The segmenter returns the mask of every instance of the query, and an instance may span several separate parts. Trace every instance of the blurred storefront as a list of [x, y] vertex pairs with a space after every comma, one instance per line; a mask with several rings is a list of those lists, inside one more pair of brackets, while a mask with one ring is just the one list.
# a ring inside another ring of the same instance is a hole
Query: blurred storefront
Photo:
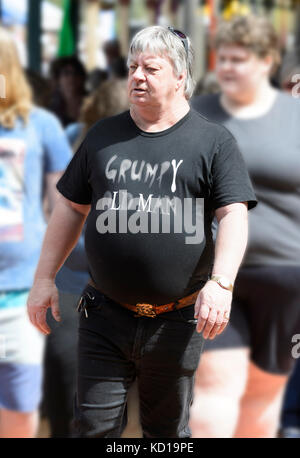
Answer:
[[282, 50], [288, 49], [300, 43], [300, 0], [0, 0], [0, 18], [2, 24], [13, 29], [24, 66], [42, 73], [47, 72], [49, 62], [58, 55], [76, 54], [80, 56], [89, 71], [95, 68], [104, 68], [106, 64], [102, 46], [105, 41], [117, 38], [120, 42], [122, 54], [126, 55], [131, 37], [138, 30], [150, 24], [172, 25], [180, 29], [192, 38], [196, 52], [196, 75], [199, 79], [205, 71], [214, 69], [214, 54], [209, 44], [219, 18], [228, 19], [237, 14], [262, 13], [266, 14], [274, 24], [280, 36]]

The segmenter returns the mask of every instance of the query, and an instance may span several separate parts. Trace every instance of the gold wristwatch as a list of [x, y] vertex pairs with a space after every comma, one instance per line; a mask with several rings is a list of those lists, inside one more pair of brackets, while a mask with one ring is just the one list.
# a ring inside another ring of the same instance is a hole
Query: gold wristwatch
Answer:
[[223, 276], [215, 275], [213, 275], [210, 280], [217, 282], [221, 287], [232, 292], [233, 290], [233, 286], [229, 279]]

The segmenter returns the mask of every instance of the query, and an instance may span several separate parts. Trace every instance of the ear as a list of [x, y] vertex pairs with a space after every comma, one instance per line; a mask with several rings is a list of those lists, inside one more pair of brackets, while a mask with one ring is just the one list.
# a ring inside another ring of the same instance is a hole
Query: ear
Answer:
[[182, 86], [183, 88], [186, 78], [186, 72], [184, 72], [180, 74], [177, 79], [176, 87], [176, 91], [178, 91]]
[[270, 74], [273, 67], [274, 61], [273, 56], [271, 55], [267, 55], [263, 60], [265, 68], [267, 74]]

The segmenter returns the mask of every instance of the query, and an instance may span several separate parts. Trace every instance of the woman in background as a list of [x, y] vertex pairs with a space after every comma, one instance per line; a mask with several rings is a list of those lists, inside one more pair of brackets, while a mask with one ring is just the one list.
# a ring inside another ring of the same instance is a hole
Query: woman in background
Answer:
[[249, 215], [249, 238], [247, 251], [234, 288], [231, 319], [223, 334], [206, 343], [196, 378], [195, 397], [191, 414], [191, 427], [194, 437], [276, 437], [284, 390], [294, 363], [292, 355], [293, 337], [300, 329], [300, 151], [300, 103], [290, 96], [272, 87], [269, 80], [280, 60], [277, 36], [267, 19], [246, 15], [220, 25], [216, 38], [217, 53], [216, 74], [222, 93], [197, 97], [193, 101], [194, 108], [209, 119], [223, 124], [234, 136], [244, 157], [258, 200], [258, 205]]
[[[300, 334], [296, 336], [295, 343], [299, 343], [294, 348], [295, 355], [297, 358], [296, 363], [291, 376], [289, 379], [284, 398], [281, 416], [281, 423], [279, 433], [280, 438], [300, 438], [300, 353], [299, 346]], [[297, 99], [300, 105], [300, 47], [288, 51], [284, 56], [279, 74], [279, 84], [282, 89]]]

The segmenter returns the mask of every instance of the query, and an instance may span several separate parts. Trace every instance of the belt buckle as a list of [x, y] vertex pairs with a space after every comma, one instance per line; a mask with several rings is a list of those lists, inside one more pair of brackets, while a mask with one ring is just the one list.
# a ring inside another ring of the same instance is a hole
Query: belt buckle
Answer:
[[144, 316], [154, 318], [156, 317], [156, 313], [153, 305], [152, 304], [142, 303], [138, 303], [137, 305], [136, 303], [138, 317], [139, 316]]

